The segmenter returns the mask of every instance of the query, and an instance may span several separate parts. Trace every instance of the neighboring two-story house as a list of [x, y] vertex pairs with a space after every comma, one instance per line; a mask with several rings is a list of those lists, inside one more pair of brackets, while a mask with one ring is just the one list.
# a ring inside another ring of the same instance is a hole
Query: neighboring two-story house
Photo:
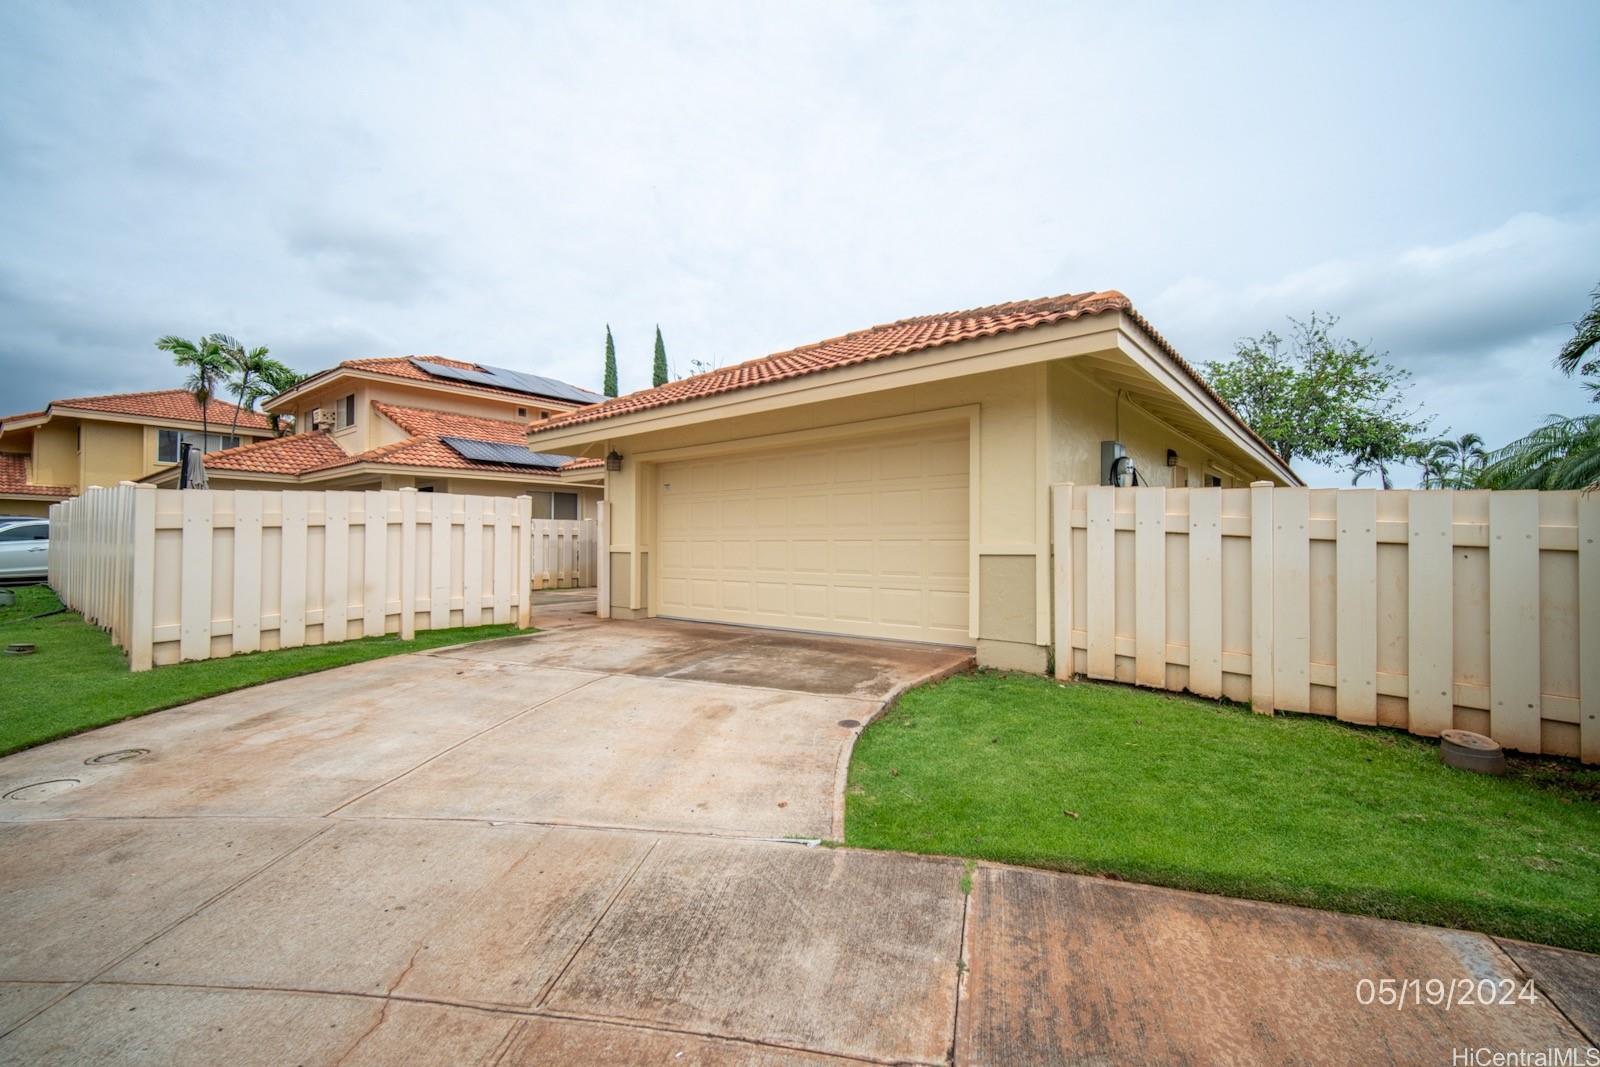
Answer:
[[181, 443], [190, 443], [214, 451], [273, 437], [269, 418], [255, 411], [238, 412], [232, 404], [212, 399], [202, 420], [201, 409], [190, 394], [180, 389], [67, 399], [52, 401], [44, 410], [0, 417], [0, 514], [45, 515], [51, 503], [76, 495], [91, 485], [113, 486], [124, 480], [137, 480], [176, 467]]
[[[603, 463], [532, 452], [525, 445], [529, 425], [604, 400], [602, 396], [554, 379], [434, 356], [352, 359], [311, 376], [263, 404], [267, 413], [294, 417], [293, 435], [208, 454], [205, 464], [211, 488], [399, 489], [505, 496], [533, 495], [535, 518], [593, 518], [603, 491]], [[176, 485], [177, 472], [163, 472], [145, 479], [161, 486]]]

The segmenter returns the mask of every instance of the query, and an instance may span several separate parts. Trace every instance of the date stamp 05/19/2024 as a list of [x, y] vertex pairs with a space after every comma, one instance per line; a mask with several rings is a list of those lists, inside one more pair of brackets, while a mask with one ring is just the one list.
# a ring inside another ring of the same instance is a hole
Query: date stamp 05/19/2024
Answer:
[[[1409, 1007], [1451, 1010], [1455, 1008], [1509, 1008], [1540, 1003], [1541, 997], [1531, 980], [1516, 981], [1512, 979], [1362, 978], [1355, 984], [1355, 996], [1358, 1004], [1396, 1010]], [[1465, 1067], [1600, 1067], [1600, 1049], [1590, 1045], [1585, 1047], [1503, 1050], [1484, 1048], [1459, 1048], [1452, 1052], [1452, 1063]]]
[[1426, 978], [1363, 978], [1355, 983], [1355, 996], [1358, 1004], [1365, 1006], [1375, 1005], [1400, 1010], [1410, 1007], [1433, 1007], [1448, 1010], [1457, 1007], [1510, 1007], [1522, 1004], [1538, 1004], [1540, 997], [1531, 980], [1458, 978], [1454, 979]]

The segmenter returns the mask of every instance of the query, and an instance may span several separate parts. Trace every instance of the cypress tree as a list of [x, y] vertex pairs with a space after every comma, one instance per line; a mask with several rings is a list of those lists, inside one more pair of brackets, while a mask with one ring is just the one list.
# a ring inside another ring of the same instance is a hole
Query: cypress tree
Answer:
[[606, 397], [618, 397], [618, 378], [615, 348], [611, 331], [608, 323], [606, 327], [603, 392]]
[[653, 386], [658, 386], [666, 384], [669, 378], [669, 374], [664, 342], [659, 325], [656, 325], [652, 382]]

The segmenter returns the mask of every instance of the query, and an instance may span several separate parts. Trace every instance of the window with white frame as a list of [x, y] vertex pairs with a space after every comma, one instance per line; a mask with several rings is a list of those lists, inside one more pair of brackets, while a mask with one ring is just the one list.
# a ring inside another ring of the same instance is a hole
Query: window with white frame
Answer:
[[182, 444], [187, 443], [199, 448], [208, 453], [238, 446], [241, 439], [237, 436], [162, 429], [158, 431], [158, 462], [167, 463], [174, 463], [178, 462]]

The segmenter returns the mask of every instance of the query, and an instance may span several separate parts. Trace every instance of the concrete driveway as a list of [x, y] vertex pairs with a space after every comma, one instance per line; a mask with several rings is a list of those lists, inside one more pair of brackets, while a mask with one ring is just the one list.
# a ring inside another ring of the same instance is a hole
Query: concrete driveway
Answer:
[[[1452, 1048], [1574, 1048], [1600, 1032], [1598, 960], [1474, 935], [983, 864], [826, 848], [785, 840], [840, 836], [842, 773], [856, 732], [900, 688], [965, 666], [962, 651], [664, 622], [598, 624], [574, 615], [548, 633], [365, 664], [204, 701], [0, 759], [0, 1061], [22, 1063], [662, 1063], [752, 1064], [893, 1063], [1449, 1063]], [[1538, 978], [1536, 997], [1492, 1006], [1362, 1005], [1356, 984], [1365, 978], [1522, 981]]]

